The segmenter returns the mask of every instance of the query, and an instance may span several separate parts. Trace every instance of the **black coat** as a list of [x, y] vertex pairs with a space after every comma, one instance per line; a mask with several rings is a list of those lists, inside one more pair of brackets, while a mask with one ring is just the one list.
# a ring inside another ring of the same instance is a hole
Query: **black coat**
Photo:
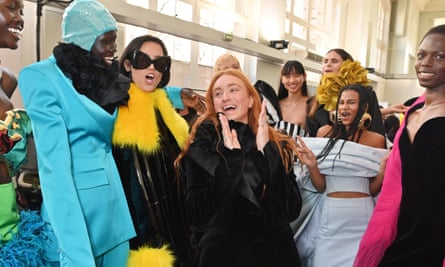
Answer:
[[236, 128], [242, 149], [227, 150], [218, 140], [213, 123], [205, 122], [201, 125], [191, 146], [183, 161], [183, 168], [185, 172], [186, 188], [186, 211], [191, 224], [199, 253], [199, 267], [237, 266], [250, 267], [300, 266], [300, 261], [289, 222], [297, 218], [301, 208], [301, 198], [292, 172], [287, 174], [283, 165], [277, 149], [273, 142], [269, 142], [264, 148], [264, 155], [256, 149], [256, 138], [247, 125], [230, 121], [231, 128]]
[[156, 119], [161, 139], [160, 149], [150, 153], [139, 150], [136, 146], [120, 147], [114, 147], [113, 152], [127, 199], [137, 236], [130, 240], [130, 248], [135, 250], [147, 245], [156, 249], [168, 244], [176, 259], [175, 266], [193, 266], [193, 255], [190, 243], [190, 230], [184, 215], [184, 193], [183, 186], [178, 179], [172, 163], [179, 154], [181, 149], [177, 143], [173, 135], [165, 124], [159, 112], [156, 112]]

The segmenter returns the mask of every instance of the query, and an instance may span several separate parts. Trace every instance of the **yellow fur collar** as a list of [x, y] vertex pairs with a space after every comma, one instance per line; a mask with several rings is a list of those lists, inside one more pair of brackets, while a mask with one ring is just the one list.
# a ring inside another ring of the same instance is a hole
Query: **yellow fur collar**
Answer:
[[167, 97], [166, 92], [162, 89], [157, 89], [152, 92], [146, 92], [138, 88], [136, 84], [132, 83], [129, 92], [129, 97], [128, 105], [119, 107], [118, 114], [114, 127], [113, 140], [113, 144], [122, 147], [130, 147], [135, 146], [140, 150], [150, 153], [155, 152], [160, 148], [160, 135], [156, 121], [155, 109], [159, 110], [165, 123], [175, 138], [179, 146], [182, 148], [188, 136], [188, 124], [176, 111], [170, 101]]

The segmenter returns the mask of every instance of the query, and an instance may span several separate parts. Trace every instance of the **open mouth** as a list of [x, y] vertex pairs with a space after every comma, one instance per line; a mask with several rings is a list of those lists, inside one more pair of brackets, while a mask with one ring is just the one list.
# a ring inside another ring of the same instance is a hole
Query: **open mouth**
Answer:
[[8, 30], [10, 33], [14, 35], [17, 40], [20, 40], [22, 36], [22, 33], [23, 27], [9, 27]]
[[113, 56], [108, 56], [110, 57], [104, 57], [104, 62], [108, 65], [112, 65], [113, 61], [117, 58]]
[[351, 115], [351, 113], [347, 112], [342, 112], [341, 114], [340, 112], [340, 117], [342, 121], [345, 120], [347, 120]]
[[426, 72], [419, 71], [418, 73], [418, 77], [421, 78], [428, 78], [434, 76], [434, 73]]
[[228, 105], [223, 107], [224, 112], [232, 110], [235, 110], [236, 108], [236, 106], [234, 105]]
[[148, 73], [145, 77], [147, 80], [152, 81], [155, 79], [155, 75], [151, 73], [149, 75]]

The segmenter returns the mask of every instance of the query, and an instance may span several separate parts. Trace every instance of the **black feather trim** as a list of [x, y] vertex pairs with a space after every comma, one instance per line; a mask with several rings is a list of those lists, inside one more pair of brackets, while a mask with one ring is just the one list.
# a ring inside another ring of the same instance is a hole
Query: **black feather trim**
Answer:
[[122, 105], [126, 105], [129, 97], [128, 92], [130, 81], [126, 76], [120, 74], [118, 68], [118, 62], [115, 60], [110, 67], [102, 63], [102, 59], [93, 55], [89, 52], [73, 44], [65, 44], [61, 43], [54, 48], [53, 52], [58, 66], [68, 78], [72, 80], [75, 89], [81, 94], [86, 96], [111, 114], [112, 114], [117, 106]]

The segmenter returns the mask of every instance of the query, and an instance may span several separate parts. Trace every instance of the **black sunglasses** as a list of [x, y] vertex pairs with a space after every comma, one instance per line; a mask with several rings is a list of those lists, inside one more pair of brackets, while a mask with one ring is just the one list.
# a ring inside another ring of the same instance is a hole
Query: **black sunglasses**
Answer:
[[154, 65], [155, 69], [162, 73], [164, 73], [168, 71], [170, 67], [171, 63], [171, 58], [168, 56], [162, 56], [153, 60], [146, 54], [138, 50], [135, 50], [133, 54], [132, 60], [131, 62], [132, 66], [136, 69], [144, 69], [148, 67], [152, 64]]

